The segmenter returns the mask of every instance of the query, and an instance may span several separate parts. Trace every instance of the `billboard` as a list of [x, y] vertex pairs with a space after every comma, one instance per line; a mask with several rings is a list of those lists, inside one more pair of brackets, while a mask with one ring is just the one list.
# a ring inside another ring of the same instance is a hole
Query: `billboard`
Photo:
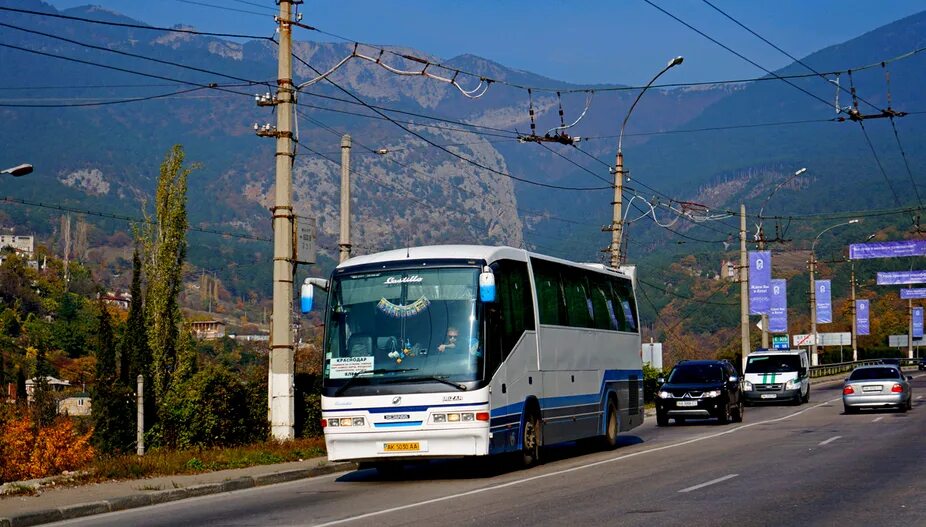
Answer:
[[818, 280], [815, 285], [816, 322], [817, 324], [826, 323], [832, 323], [831, 283], [831, 280]]
[[901, 240], [903, 241], [875, 242], [850, 244], [849, 258], [853, 260], [858, 259], [922, 256], [926, 255], [926, 240]]
[[769, 313], [770, 303], [771, 259], [771, 251], [750, 251], [748, 255], [749, 261], [749, 302], [750, 314], [756, 315]]
[[920, 270], [916, 271], [882, 272], [877, 272], [877, 285], [894, 285], [915, 284], [926, 283], [926, 271]]

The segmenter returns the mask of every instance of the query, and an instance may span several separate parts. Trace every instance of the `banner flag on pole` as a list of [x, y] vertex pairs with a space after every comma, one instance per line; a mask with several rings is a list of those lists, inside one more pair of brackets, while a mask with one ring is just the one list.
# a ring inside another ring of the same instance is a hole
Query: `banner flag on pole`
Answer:
[[827, 323], [832, 323], [831, 280], [818, 280], [816, 283], [816, 290], [815, 294], [816, 302], [816, 324]]
[[771, 251], [749, 251], [749, 300], [750, 314], [754, 315], [761, 314], [768, 314], [770, 306], [771, 259]]
[[769, 317], [769, 326], [768, 331], [772, 333], [788, 333], [787, 310], [787, 281], [784, 279], [773, 279], [771, 282], [771, 291]]
[[870, 309], [869, 300], [865, 299], [857, 299], [855, 307], [856, 325], [856, 335], [870, 335], [869, 311]]
[[912, 311], [912, 334], [914, 338], [920, 337], [924, 336], [924, 307], [914, 307]]

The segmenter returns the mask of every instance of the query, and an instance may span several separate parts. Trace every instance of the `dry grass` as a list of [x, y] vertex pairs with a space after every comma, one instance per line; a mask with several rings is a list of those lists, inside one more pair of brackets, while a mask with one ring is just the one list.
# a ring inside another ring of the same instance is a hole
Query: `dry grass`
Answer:
[[197, 473], [302, 460], [325, 455], [324, 441], [321, 437], [283, 442], [270, 441], [263, 443], [237, 447], [189, 450], [185, 451], [151, 450], [143, 456], [127, 455], [95, 460], [88, 470], [87, 480], [94, 481], [117, 479], [136, 479], [157, 476]]

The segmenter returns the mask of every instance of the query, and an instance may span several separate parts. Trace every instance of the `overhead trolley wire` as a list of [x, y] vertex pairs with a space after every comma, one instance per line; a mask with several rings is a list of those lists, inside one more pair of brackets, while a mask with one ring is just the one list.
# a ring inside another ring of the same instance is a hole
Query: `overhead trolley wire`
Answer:
[[[594, 191], [608, 189], [612, 187], [574, 187], [555, 185], [534, 181], [486, 166], [474, 160], [470, 159], [436, 143], [418, 133], [413, 131], [399, 123], [381, 111], [374, 108], [354, 94], [333, 81], [329, 78], [324, 79], [340, 90], [366, 107], [372, 110], [408, 133], [420, 139], [430, 145], [462, 161], [495, 174], [528, 184], [546, 188], [561, 190], [582, 191]], [[300, 62], [311, 69], [317, 74], [321, 74], [317, 69], [297, 55], [292, 55]]]

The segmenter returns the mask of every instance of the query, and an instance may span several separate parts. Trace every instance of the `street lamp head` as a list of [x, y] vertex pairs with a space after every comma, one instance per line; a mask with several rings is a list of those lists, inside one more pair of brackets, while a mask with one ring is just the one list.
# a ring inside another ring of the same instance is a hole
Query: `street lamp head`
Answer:
[[798, 176], [802, 174], [807, 171], [806, 167], [802, 167], [794, 173], [794, 176]]
[[381, 148], [377, 149], [373, 152], [379, 155], [384, 155], [388, 153], [390, 151], [386, 148]]
[[23, 176], [29, 174], [33, 171], [33, 165], [29, 164], [22, 164], [17, 166], [2, 170], [0, 173], [9, 174], [15, 177]]
[[858, 219], [852, 219], [847, 223], [851, 224], [855, 224], [860, 222], [862, 220]]
[[677, 56], [669, 61], [667, 68], [669, 68], [682, 64], [684, 60], [684, 56]]

